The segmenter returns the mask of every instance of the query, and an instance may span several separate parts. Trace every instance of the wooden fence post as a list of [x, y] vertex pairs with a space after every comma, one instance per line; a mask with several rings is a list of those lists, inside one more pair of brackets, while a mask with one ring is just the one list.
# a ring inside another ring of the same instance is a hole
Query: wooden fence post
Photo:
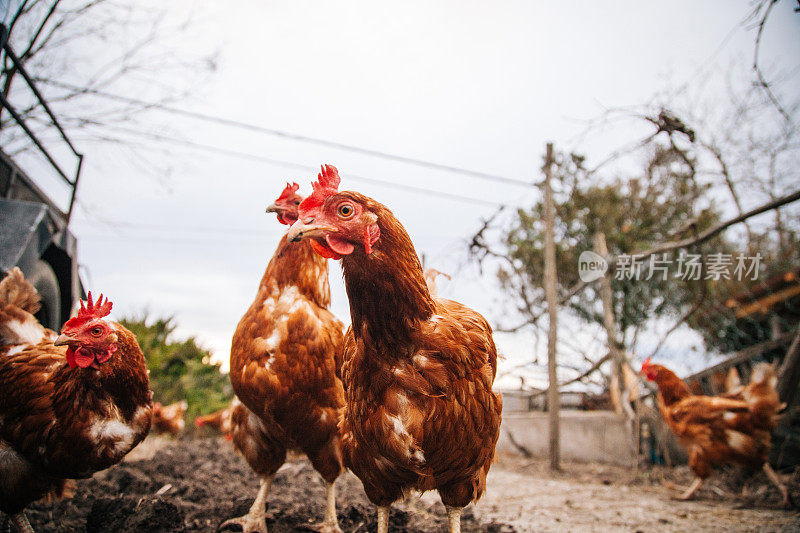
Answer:
[[[607, 336], [607, 343], [613, 367], [613, 375], [612, 386], [616, 380], [615, 390], [610, 391], [615, 410], [619, 414], [623, 413], [622, 405], [624, 388], [623, 365], [624, 358], [619, 346], [617, 329], [614, 316], [611, 283], [612, 273], [607, 271], [600, 281], [600, 294], [603, 311], [603, 323]], [[594, 251], [602, 257], [608, 257], [608, 249], [604, 233], [597, 232], [594, 239]]]
[[787, 351], [786, 355], [779, 371], [778, 377], [777, 390], [781, 401], [785, 402], [790, 409], [793, 406], [797, 399], [798, 386], [800, 385], [800, 328]]
[[560, 408], [559, 385], [557, 373], [557, 309], [558, 305], [556, 261], [554, 232], [555, 220], [555, 210], [551, 183], [553, 159], [553, 143], [547, 143], [544, 167], [544, 216], [545, 228], [544, 285], [549, 317], [548, 338], [548, 408], [549, 430], [549, 448], [550, 468], [555, 471], [560, 470], [560, 435], [559, 420]]
[[[619, 344], [618, 332], [613, 309], [613, 297], [611, 285], [612, 272], [606, 272], [600, 281], [600, 294], [603, 310], [603, 322], [607, 335], [607, 343], [613, 366], [613, 378], [611, 384], [610, 394], [616, 413], [626, 416], [626, 423], [631, 439], [631, 450], [634, 456], [634, 468], [638, 468], [638, 462], [640, 450], [640, 429], [639, 402], [638, 398], [634, 399], [635, 410], [631, 408], [631, 394], [635, 391], [636, 379], [627, 387], [623, 367], [627, 364], [625, 356]], [[604, 233], [600, 232], [595, 234], [594, 251], [604, 257], [608, 257], [608, 249]]]

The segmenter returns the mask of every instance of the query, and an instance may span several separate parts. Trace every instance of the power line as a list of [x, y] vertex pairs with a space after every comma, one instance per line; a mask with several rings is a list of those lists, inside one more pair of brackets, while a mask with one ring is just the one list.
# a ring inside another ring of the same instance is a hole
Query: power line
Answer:
[[250, 228], [242, 228], [195, 225], [187, 226], [183, 226], [171, 224], [163, 224], [143, 223], [120, 220], [102, 220], [101, 223], [123, 231], [127, 229], [160, 230], [168, 229], [177, 232], [198, 232], [203, 234], [214, 233], [256, 236], [263, 236], [271, 234], [269, 230], [257, 230]]
[[[312, 166], [273, 158], [269, 157], [188, 140], [156, 133], [142, 131], [126, 127], [105, 125], [104, 127], [110, 128], [122, 132], [154, 140], [174, 143], [196, 149], [233, 157], [261, 162], [307, 172], [316, 173], [319, 168]], [[499, 203], [463, 195], [400, 183], [347, 173], [347, 178], [355, 180], [426, 195], [434, 194], [443, 198], [480, 205], [498, 207]]]
[[[250, 242], [256, 240], [262, 240], [270, 234], [255, 235], [232, 233], [229, 235], [219, 235], [217, 240], [209, 240], [208, 236], [189, 236], [171, 237], [144, 235], [128, 234], [124, 236], [125, 242], [136, 241], [144, 242], [154, 244], [178, 244], [192, 246], [208, 246], [209, 242], [223, 242], [227, 243], [238, 242]], [[108, 241], [119, 241], [121, 237], [116, 235], [109, 234], [87, 233], [81, 233], [79, 236], [81, 240]]]
[[490, 181], [525, 187], [532, 186], [528, 181], [447, 165], [338, 142], [303, 135], [204, 113], [190, 111], [162, 104], [119, 95], [99, 90], [81, 87], [53, 80], [39, 79], [38, 82], [58, 87], [122, 102], [143, 106], [150, 109], [154, 109], [195, 119], [248, 130], [292, 140], [310, 143], [391, 160], [427, 168], [461, 174]]

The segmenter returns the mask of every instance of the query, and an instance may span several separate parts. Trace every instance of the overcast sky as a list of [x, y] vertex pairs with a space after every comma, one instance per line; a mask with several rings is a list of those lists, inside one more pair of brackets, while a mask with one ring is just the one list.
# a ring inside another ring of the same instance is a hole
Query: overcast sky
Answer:
[[[349, 2], [245, 1], [207, 2], [181, 0], [159, 5], [178, 18], [195, 11], [195, 28], [176, 44], [179, 51], [218, 50], [217, 70], [176, 106], [285, 131], [530, 182], [538, 179], [545, 142], [571, 148], [587, 121], [609, 107], [643, 104], [664, 91], [732, 67], [747, 71], [752, 53], [754, 33], [738, 27], [750, 7], [747, 1], [606, 2], [586, 1], [430, 2]], [[297, 180], [305, 193], [314, 174], [259, 161], [169, 145], [169, 156], [156, 149], [142, 161], [117, 148], [86, 144], [86, 165], [79, 193], [81, 206], [74, 223], [88, 287], [111, 297], [117, 316], [147, 311], [152, 315], [174, 315], [183, 335], [194, 335], [226, 361], [233, 329], [254, 296], [260, 277], [285, 227], [264, 212], [288, 180]], [[497, 291], [493, 273], [466, 266], [465, 241], [495, 209], [495, 204], [526, 205], [538, 195], [532, 187], [499, 183], [155, 112], [142, 119], [172, 136], [212, 146], [315, 167], [325, 162], [339, 167], [343, 189], [357, 190], [387, 204], [404, 224], [428, 264], [455, 276], [442, 286], [441, 295], [467, 303], [495, 323], [506, 317], [507, 303]], [[764, 38], [762, 62], [771, 69], [792, 73], [800, 63], [800, 16], [792, 13], [792, 2], [781, 2]], [[496, 336], [509, 367], [534, 357], [530, 334]], [[595, 159], [635, 132], [613, 130], [580, 146]], [[331, 263], [334, 313], [347, 323], [349, 313], [338, 264]], [[363, 176], [431, 190], [426, 193], [402, 191], [350, 177]], [[477, 199], [475, 203], [442, 197], [436, 191]], [[698, 339], [683, 336], [675, 341], [677, 349]], [[169, 168], [169, 174], [155, 176], [148, 168]]]

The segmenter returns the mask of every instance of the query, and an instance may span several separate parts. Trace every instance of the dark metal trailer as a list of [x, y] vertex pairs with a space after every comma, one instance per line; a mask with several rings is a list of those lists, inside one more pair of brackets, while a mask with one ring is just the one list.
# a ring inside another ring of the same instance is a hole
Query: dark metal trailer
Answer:
[[42, 297], [42, 308], [37, 316], [43, 325], [57, 330], [69, 316], [73, 305], [84, 294], [78, 271], [77, 240], [69, 230], [69, 226], [84, 155], [78, 152], [8, 42], [8, 29], [0, 23], [0, 57], [12, 62], [63, 141], [77, 160], [72, 173], [65, 170], [8, 100], [0, 93], [0, 111], [8, 113], [53, 170], [68, 185], [70, 198], [66, 209], [62, 209], [15, 162], [0, 145], [0, 277], [14, 265], [20, 268]]

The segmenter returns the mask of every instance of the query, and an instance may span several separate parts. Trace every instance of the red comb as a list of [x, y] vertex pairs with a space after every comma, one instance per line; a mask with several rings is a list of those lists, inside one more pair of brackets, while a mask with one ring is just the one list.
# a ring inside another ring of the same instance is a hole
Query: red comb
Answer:
[[107, 298], [104, 302], [102, 293], [97, 301], [93, 303], [92, 295], [89, 291], [86, 303], [82, 299], [80, 303], [81, 307], [76, 316], [72, 318], [65, 323], [64, 328], [73, 328], [96, 318], [101, 318], [110, 314], [113, 304]]
[[642, 364], [642, 371], [643, 371], [649, 367], [651, 363], [651, 357], [649, 357], [645, 359]]
[[313, 191], [299, 206], [300, 215], [304, 215], [306, 211], [313, 209], [322, 205], [327, 197], [337, 193], [340, 180], [336, 167], [329, 165], [323, 165], [316, 181], [312, 183]]
[[288, 183], [288, 181], [286, 186], [276, 201], [276, 202], [287, 198], [291, 195], [295, 193], [299, 190], [299, 186], [296, 182], [294, 183]]

